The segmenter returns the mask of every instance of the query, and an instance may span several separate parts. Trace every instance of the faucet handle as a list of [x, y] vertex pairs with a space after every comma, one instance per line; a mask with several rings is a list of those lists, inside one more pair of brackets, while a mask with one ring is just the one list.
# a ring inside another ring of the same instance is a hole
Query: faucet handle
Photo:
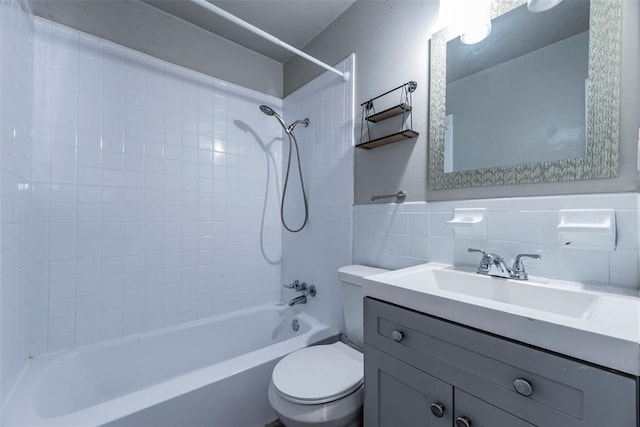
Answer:
[[543, 257], [539, 254], [528, 254], [524, 253], [526, 254], [518, 254], [515, 259], [514, 265], [514, 269], [517, 266], [522, 265], [522, 258], [523, 258], [541, 259]]
[[481, 253], [482, 257], [477, 271], [480, 274], [488, 274], [490, 270], [494, 257], [492, 254], [480, 249], [468, 248], [468, 252], [473, 253]]
[[303, 291], [304, 295], [309, 295], [307, 296], [315, 297], [317, 293], [317, 289], [316, 289], [315, 285], [311, 284], [313, 285], [309, 285], [306, 290]]
[[513, 278], [521, 280], [528, 280], [528, 274], [525, 270], [525, 266], [522, 260], [524, 258], [540, 259], [543, 257], [539, 254], [518, 254], [515, 259], [512, 269]]
[[480, 262], [481, 266], [484, 265], [488, 266], [497, 256], [494, 254], [485, 251], [480, 249], [470, 248], [468, 248], [468, 252], [473, 253], [480, 253], [482, 254], [482, 258]]
[[300, 284], [299, 280], [294, 280], [293, 282], [287, 285], [283, 285], [284, 288], [292, 289], [296, 289], [297, 290], [299, 288]]
[[484, 250], [472, 248], [468, 248], [468, 252], [472, 253], [476, 252], [478, 253], [482, 253], [483, 256], [485, 256], [488, 254]]

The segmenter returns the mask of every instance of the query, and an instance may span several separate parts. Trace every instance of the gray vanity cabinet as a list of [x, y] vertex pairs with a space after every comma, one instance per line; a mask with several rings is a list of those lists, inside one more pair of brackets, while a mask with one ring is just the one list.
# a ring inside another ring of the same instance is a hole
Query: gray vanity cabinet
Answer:
[[448, 384], [372, 347], [367, 346], [365, 352], [365, 366], [366, 386], [364, 423], [366, 427], [439, 427], [464, 426], [465, 421], [475, 427], [495, 427], [499, 426], [520, 427], [531, 427], [532, 425]]
[[514, 427], [536, 427], [531, 424], [513, 415], [499, 409], [494, 406], [487, 403], [482, 400], [460, 390], [455, 388], [455, 413], [454, 418], [456, 427], [466, 427], [467, 422], [469, 426], [476, 427], [499, 427], [503, 426]]
[[[475, 427], [637, 427], [637, 378], [604, 369], [397, 306], [370, 298], [365, 298], [365, 391], [364, 418], [366, 427], [432, 426], [465, 427], [469, 425]], [[442, 405], [442, 417], [437, 409], [431, 410], [433, 404]]]
[[[451, 427], [453, 422], [452, 404], [453, 400], [453, 387], [448, 384], [374, 348], [366, 346], [365, 351], [365, 376], [366, 380], [365, 403], [364, 424], [368, 427], [388, 426], [405, 427]], [[435, 407], [435, 415], [431, 410], [431, 404]]]

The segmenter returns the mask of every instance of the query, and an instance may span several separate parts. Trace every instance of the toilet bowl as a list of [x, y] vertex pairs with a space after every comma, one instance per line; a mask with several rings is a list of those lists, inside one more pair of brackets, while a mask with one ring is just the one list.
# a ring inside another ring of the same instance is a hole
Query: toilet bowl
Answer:
[[[312, 346], [293, 352], [282, 359], [273, 370], [272, 377], [268, 390], [268, 397], [272, 407], [286, 427], [358, 427], [362, 425], [362, 409], [364, 394], [364, 372], [363, 353], [341, 341], [332, 344]], [[361, 289], [363, 277], [384, 272], [388, 270], [356, 265], [339, 268], [338, 275], [343, 287], [345, 321], [347, 335], [353, 346], [362, 348], [363, 307]]]
[[268, 392], [269, 401], [283, 423], [287, 427], [330, 427], [359, 426], [363, 400], [363, 354], [341, 342], [332, 344], [309, 347], [292, 353], [280, 361], [274, 369]]

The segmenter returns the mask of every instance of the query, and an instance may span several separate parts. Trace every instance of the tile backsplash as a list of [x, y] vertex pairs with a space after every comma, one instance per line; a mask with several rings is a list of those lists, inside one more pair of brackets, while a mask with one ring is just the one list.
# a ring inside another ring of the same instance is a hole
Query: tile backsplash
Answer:
[[[443, 202], [423, 202], [396, 204], [355, 205], [354, 210], [354, 262], [393, 269], [406, 267], [430, 261], [465, 266], [477, 266], [480, 255], [467, 252], [467, 248], [473, 247], [501, 254], [510, 264], [517, 253], [542, 253], [542, 260], [525, 260], [527, 270], [534, 275], [606, 285], [638, 288], [638, 209], [639, 199], [636, 193], [607, 194], [491, 199]], [[615, 209], [617, 229], [616, 249], [612, 251], [565, 248], [560, 245], [557, 234], [558, 212], [562, 209]], [[487, 239], [468, 239], [454, 238], [453, 230], [447, 227], [446, 221], [452, 219], [454, 208], [487, 208]]]

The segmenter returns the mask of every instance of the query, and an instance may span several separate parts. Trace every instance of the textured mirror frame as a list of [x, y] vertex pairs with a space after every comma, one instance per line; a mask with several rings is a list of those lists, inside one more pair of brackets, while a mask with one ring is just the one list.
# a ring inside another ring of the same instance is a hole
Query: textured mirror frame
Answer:
[[[450, 28], [446, 28], [431, 36], [430, 47], [428, 188], [433, 190], [491, 186], [612, 178], [619, 175], [620, 66], [621, 54], [621, 17], [622, 0], [590, 0], [588, 74], [589, 78], [587, 140], [587, 156], [582, 158], [524, 164], [507, 167], [497, 167], [448, 173], [444, 173], [444, 154], [446, 95], [446, 50], [447, 42], [460, 34], [454, 34]], [[526, 3], [526, 0], [492, 0], [491, 11], [492, 19]]]

